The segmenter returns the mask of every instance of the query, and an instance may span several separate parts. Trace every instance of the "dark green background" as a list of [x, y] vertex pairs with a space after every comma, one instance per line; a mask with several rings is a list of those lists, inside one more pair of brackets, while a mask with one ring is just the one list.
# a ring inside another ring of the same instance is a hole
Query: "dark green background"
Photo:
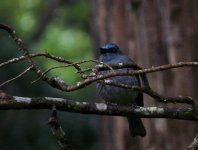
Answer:
[[[27, 45], [31, 53], [46, 51], [57, 56], [63, 57], [74, 62], [79, 61], [93, 59], [90, 31], [90, 10], [89, 1], [85, 0], [62, 0], [50, 14], [46, 14], [45, 8], [54, 0], [1, 0], [0, 3], [0, 23], [9, 25], [15, 29], [17, 33]], [[51, 112], [48, 110], [9, 110], [5, 111], [0, 111], [0, 150], [33, 150], [46, 149], [50, 150], [59, 149], [57, 142], [51, 133], [48, 125], [46, 124]], [[82, 101], [88, 101], [93, 100], [94, 96], [94, 84], [83, 89], [71, 93], [62, 92], [52, 88], [41, 80], [32, 85], [31, 82], [37, 78], [33, 72], [29, 72], [28, 74], [0, 88], [12, 95], [32, 97], [42, 97], [46, 96], [67, 98]], [[96, 116], [76, 114], [67, 112], [58, 112], [58, 117], [62, 125], [76, 149], [91, 150], [98, 149], [97, 119]], [[0, 63], [15, 57], [20, 56], [20, 53], [17, 46], [4, 30], [0, 30], [0, 42], [1, 48]], [[16, 76], [28, 67], [27, 63], [24, 61], [19, 63], [10, 65], [0, 69], [0, 83]], [[60, 68], [52, 71], [48, 74], [61, 77], [68, 83], [74, 83], [80, 79], [73, 68]], [[60, 63], [43, 58], [34, 59], [40, 67], [44, 70], [54, 66], [60, 65]], [[35, 38], [35, 34], [37, 31], [39, 26], [46, 21], [39, 18], [44, 15], [52, 15], [44, 27]], [[82, 66], [86, 68], [94, 64], [88, 63]]]

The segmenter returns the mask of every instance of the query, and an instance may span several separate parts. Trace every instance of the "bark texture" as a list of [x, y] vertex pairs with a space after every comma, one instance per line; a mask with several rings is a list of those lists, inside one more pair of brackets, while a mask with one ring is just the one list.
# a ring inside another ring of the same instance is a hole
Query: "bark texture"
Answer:
[[[185, 0], [116, 0], [92, 0], [93, 28], [94, 45], [96, 50], [102, 44], [108, 42], [113, 42], [118, 44], [126, 54], [127, 54], [142, 67], [147, 67], [171, 63], [175, 63], [181, 61], [198, 61], [198, 8], [197, 10], [198, 0], [193, 0], [189, 1]], [[151, 149], [162, 150], [177, 149], [179, 144], [179, 149], [186, 149], [193, 139], [198, 131], [197, 124], [189, 121], [179, 121], [163, 119], [147, 119], [143, 121], [146, 126], [147, 134], [146, 138], [131, 138], [128, 131], [128, 126], [126, 121], [124, 118], [112, 117], [101, 117], [101, 133], [102, 149], [107, 150], [120, 150], [133, 149], [144, 150]], [[197, 81], [198, 72], [198, 68], [184, 68], [182, 69], [172, 70], [159, 73], [155, 73], [148, 76], [151, 87], [160, 93], [169, 96], [176, 96], [181, 95], [185, 96], [189, 95], [196, 99], [198, 98], [197, 92], [198, 86], [198, 79]], [[155, 105], [162, 106], [164, 105], [157, 103], [150, 99], [150, 101], [145, 101], [145, 106], [151, 106]], [[94, 53], [98, 56], [98, 50]], [[183, 107], [183, 105], [178, 105], [178, 107]]]

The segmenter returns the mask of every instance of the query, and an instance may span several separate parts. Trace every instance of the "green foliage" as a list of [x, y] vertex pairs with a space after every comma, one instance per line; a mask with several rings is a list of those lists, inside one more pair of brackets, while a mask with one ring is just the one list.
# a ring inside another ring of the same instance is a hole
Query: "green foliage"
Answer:
[[16, 1], [10, 0], [1, 0], [0, 3], [0, 12], [1, 20], [0, 18], [1, 23], [7, 24], [13, 27], [14, 27], [19, 34], [26, 38], [33, 29], [34, 28], [35, 28], [36, 21], [37, 15], [36, 17], [35, 13], [38, 9], [41, 4], [42, 6], [42, 1], [40, 0], [14, 0]]
[[[42, 51], [46, 51], [57, 56], [59, 56], [74, 62], [85, 60], [93, 59], [90, 36], [88, 32], [89, 26], [89, 17], [90, 15], [89, 4], [87, 0], [70, 0], [62, 1], [60, 5], [54, 11], [51, 19], [39, 34], [40, 34], [38, 38], [32, 41], [30, 40], [40, 24], [39, 19], [43, 12], [43, 8], [51, 1], [39, 0], [0, 0], [0, 22], [12, 26], [25, 43], [27, 43], [31, 53]], [[58, 149], [58, 146], [47, 125], [46, 124], [47, 119], [50, 115], [50, 111], [2, 111], [0, 115], [2, 122], [0, 125], [0, 146], [2, 150], [15, 149], [25, 150], [38, 149]], [[94, 85], [71, 93], [67, 93], [51, 88], [47, 84], [40, 81], [34, 84], [29, 84], [37, 78], [32, 72], [25, 76], [3, 87], [3, 90], [13, 95], [24, 96], [47, 96], [60, 97], [81, 100], [85, 101], [94, 96], [93, 87]], [[60, 113], [59, 117], [63, 127], [71, 138], [73, 143], [77, 145], [77, 149], [88, 149], [86, 150], [98, 149], [97, 135], [96, 131], [97, 127], [96, 117], [83, 115], [67, 113]], [[0, 31], [0, 37], [1, 51], [3, 55], [0, 56], [0, 62], [19, 56], [20, 54], [17, 47], [11, 38], [9, 38], [7, 33]], [[76, 74], [76, 70], [71, 67], [52, 70], [48, 75], [58, 76], [68, 83], [74, 83], [80, 79], [80, 76]], [[21, 73], [27, 66], [27, 62], [23, 62], [1, 69], [0, 80], [1, 83]], [[44, 70], [62, 64], [51, 60], [43, 58], [35, 59], [40, 67]], [[87, 63], [82, 66], [88, 68], [91, 64]]]
[[[45, 50], [47, 52], [54, 55], [59, 56], [72, 61], [74, 62], [79, 61], [92, 59], [92, 54], [90, 45], [91, 45], [90, 39], [89, 35], [81, 30], [77, 29], [74, 29], [70, 28], [66, 29], [62, 26], [53, 24], [53, 25], [48, 26], [48, 27], [42, 38], [40, 43], [37, 45], [35, 49]], [[57, 74], [68, 83], [73, 83], [80, 79], [78, 75], [76, 75], [76, 70], [72, 67], [66, 67], [68, 68], [63, 68], [57, 69], [52, 71], [52, 74]], [[49, 68], [53, 66], [56, 66], [61, 65], [56, 62], [52, 61], [45, 61], [43, 65], [44, 65], [45, 68]], [[89, 68], [89, 65], [84, 66]]]

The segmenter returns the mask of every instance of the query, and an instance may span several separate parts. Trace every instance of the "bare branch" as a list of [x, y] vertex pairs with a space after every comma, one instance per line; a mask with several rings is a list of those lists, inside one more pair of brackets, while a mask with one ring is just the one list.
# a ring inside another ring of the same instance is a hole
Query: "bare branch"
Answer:
[[71, 91], [79, 89], [84, 87], [98, 80], [100, 80], [115, 76], [120, 76], [133, 75], [137, 75], [142, 74], [155, 72], [159, 71], [166, 70], [173, 68], [179, 67], [190, 66], [198, 66], [198, 62], [181, 62], [176, 64], [171, 65], [173, 64], [166, 65], [155, 67], [150, 68], [146, 69], [138, 70], [128, 70], [120, 72], [118, 71], [110, 71], [106, 74], [93, 76], [78, 82], [78, 83], [71, 85], [67, 85], [63, 82], [60, 82], [58, 78], [53, 78], [54, 84], [55, 85], [60, 89], [64, 91]]
[[57, 114], [55, 106], [54, 106], [52, 110], [52, 114], [48, 120], [48, 124], [50, 125], [52, 133], [55, 137], [57, 139], [58, 143], [60, 146], [62, 150], [74, 150], [73, 146], [72, 148], [71, 145], [69, 143], [68, 138], [67, 138], [65, 133], [60, 125], [58, 120], [57, 118]]
[[16, 33], [13, 29], [8, 26], [1, 24], [0, 23], [0, 28], [7, 31], [13, 39], [18, 46], [19, 46], [20, 50], [25, 57], [28, 62], [30, 65], [31, 66], [37, 67], [36, 66], [29, 55], [28, 49], [22, 41], [16, 34]]
[[107, 85], [109, 85], [125, 88], [134, 90], [146, 93], [147, 94], [156, 100], [163, 103], [175, 103], [173, 104], [180, 103], [184, 103], [189, 104], [193, 106], [195, 105], [195, 102], [192, 97], [186, 96], [170, 97], [166, 97], [159, 94], [153, 90], [149, 87], [145, 87], [133, 86], [129, 86], [124, 84], [118, 83], [116, 81], [116, 83], [111, 80], [107, 79], [103, 81], [99, 81]]
[[[9, 60], [0, 64], [0, 68], [5, 66], [11, 64], [18, 62], [22, 60], [25, 60], [25, 56], [19, 56], [21, 57], [17, 57]], [[47, 55], [47, 53], [36, 53], [34, 54], [30, 54], [30, 57], [34, 57], [43, 56]]]
[[[70, 64], [80, 73], [82, 69], [81, 69], [79, 65], [81, 63], [74, 63], [65, 59], [64, 58], [55, 56], [46, 52], [39, 52], [41, 53], [30, 54], [29, 56], [32, 58], [37, 57], [41, 57], [41, 56], [45, 57], [49, 59], [56, 60], [54, 61], [65, 63]], [[14, 58], [5, 62], [4, 62], [0, 64], [0, 68], [5, 66], [11, 64], [24, 60], [25, 60], [25, 56], [19, 56], [21, 57]]]
[[[140, 74], [144, 73], [148, 73], [162, 71], [175, 68], [184, 67], [189, 67], [198, 66], [198, 62], [177, 62], [179, 63], [172, 64], [168, 64], [154, 67], [153, 65], [152, 67], [147, 69], [143, 69], [139, 66], [136, 64], [129, 64], [119, 63], [115, 65], [116, 64], [108, 64], [114, 69], [127, 68], [131, 68], [131, 67], [137, 70], [141, 70]], [[98, 66], [99, 70], [107, 70], [108, 68], [104, 66], [100, 65]]]
[[21, 73], [15, 77], [6, 81], [1, 84], [0, 83], [0, 87], [1, 87], [17, 79], [21, 77], [33, 68], [33, 66], [31, 66], [25, 70]]
[[198, 150], [198, 134], [197, 134], [192, 143], [190, 143], [192, 144], [188, 146], [188, 149], [191, 150]]
[[[69, 85], [66, 83], [61, 79], [57, 77], [47, 77], [46, 72], [42, 72], [35, 64], [32, 59], [32, 57], [28, 52], [28, 50], [20, 38], [18, 38], [14, 30], [7, 26], [0, 24], [0, 28], [4, 29], [5, 30], [9, 33], [16, 43], [20, 48], [24, 55], [24, 57], [32, 67], [32, 69], [37, 75], [41, 79], [46, 82], [53, 87], [63, 91], [67, 91], [67, 92], [79, 89], [99, 80], [102, 80], [110, 77], [117, 76], [136, 75], [140, 75], [143, 83], [143, 87], [135, 87], [131, 88], [134, 90], [138, 90], [146, 93], [153, 97], [159, 101], [164, 103], [173, 102], [186, 103], [194, 105], [194, 102], [192, 98], [188, 97], [179, 97], [173, 98], [167, 97], [163, 97], [151, 89], [145, 74], [174, 68], [189, 66], [198, 66], [198, 62], [180, 62], [175, 64], [171, 64], [154, 67], [153, 67], [146, 69], [142, 69], [138, 65], [134, 64], [126, 64], [120, 63], [117, 65], [108, 65], [98, 61], [94, 60], [83, 61], [76, 63], [71, 62], [63, 59], [63, 58], [58, 57], [48, 54], [41, 54], [46, 56], [47, 58], [54, 59], [54, 60], [68, 62], [66, 63], [70, 64], [63, 67], [70, 66], [70, 65], [75, 67], [78, 71], [78, 72], [82, 73], [82, 70], [79, 65], [81, 63], [89, 62], [93, 62], [100, 63], [100, 65], [97, 65], [94, 69], [93, 67], [92, 71], [89, 76], [85, 76], [84, 79], [72, 85]], [[97, 75], [97, 71], [101, 69], [110, 69], [110, 71], [106, 74], [101, 75]], [[128, 67], [132, 67], [136, 70], [131, 70], [129, 69], [125, 71], [120, 72], [112, 69], [117, 68], [130, 68]], [[49, 71], [55, 68], [52, 68], [47, 71]]]
[[[35, 64], [31, 58], [31, 57], [29, 54], [27, 47], [25, 46], [20, 38], [18, 38], [14, 30], [9, 27], [2, 24], [0, 24], [0, 28], [5, 30], [9, 33], [16, 43], [20, 48], [26, 59], [31, 66], [33, 66], [32, 70], [36, 73], [38, 77], [42, 78], [42, 80], [46, 82], [53, 87], [59, 89], [63, 91], [71, 91], [76, 90], [80, 88], [82, 88], [96, 81], [115, 76], [134, 75], [138, 75], [154, 72], [165, 70], [173, 68], [188, 66], [198, 66], [198, 62], [181, 62], [176, 64], [172, 64], [155, 67], [150, 68], [146, 69], [136, 70], [128, 70], [125, 72], [119, 72], [111, 71], [108, 73], [103, 75], [99, 75], [93, 76], [86, 78], [83, 80], [72, 85], [67, 85], [64, 81], [59, 78], [55, 77], [49, 77], [42, 72]], [[122, 68], [124, 64], [121, 63], [117, 65], [120, 66], [122, 66]], [[105, 67], [105, 64], [102, 65]], [[137, 66], [136, 63], [135, 66]], [[79, 70], [78, 70], [79, 72], [81, 71]]]
[[0, 28], [7, 31], [8, 32], [15, 42], [19, 47], [19, 49], [25, 57], [25, 58], [27, 61], [30, 67], [31, 66], [32, 66], [32, 70], [36, 72], [34, 73], [36, 73], [38, 77], [42, 76], [42, 79], [50, 84], [51, 83], [53, 83], [53, 78], [51, 78], [47, 76], [43, 76], [43, 72], [39, 69], [30, 56], [29, 51], [28, 53], [28, 49], [19, 37], [17, 36], [15, 31], [11, 28], [5, 25], [1, 24], [0, 23]]
[[[85, 81], [83, 80], [73, 85], [69, 85], [65, 86], [66, 84], [63, 82], [59, 83], [59, 81], [57, 80], [55, 80], [56, 84], [60, 84], [59, 88], [60, 87], [66, 87], [66, 89], [60, 89], [64, 91], [69, 91], [76, 90], [92, 83], [92, 82], [114, 76], [121, 75], [133, 75], [142, 74], [160, 71], [174, 68], [183, 67], [189, 67], [198, 66], [198, 62], [178, 62], [180, 63], [165, 65], [159, 66], [146, 69], [144, 69], [132, 71], [123, 72], [121, 73], [113, 71], [113, 73], [110, 72], [108, 73], [104, 76], [95, 76], [94, 78], [90, 78]], [[101, 63], [101, 62], [94, 60], [81, 61], [79, 62], [74, 63], [70, 61], [63, 59], [65, 58], [57, 57], [56, 56], [46, 53], [37, 53], [35, 54], [31, 54], [30, 57], [44, 56], [46, 57], [57, 61], [60, 62], [68, 63], [70, 65], [64, 65], [59, 67], [63, 67], [73, 66], [77, 69], [79, 73], [83, 73], [85, 71], [80, 68], [79, 64], [89, 62], [94, 62]], [[105, 64], [97, 65], [97, 70], [104, 70], [109, 69], [114, 70], [112, 69], [128, 68], [132, 67], [139, 68], [136, 64], [126, 64], [120, 63], [116, 65], [108, 65], [108, 66]], [[6, 62], [0, 64], [0, 67], [4, 66], [8, 64], [18, 62], [16, 61], [24, 60], [25, 58], [25, 56], [20, 56], [22, 57], [12, 59]], [[39, 79], [43, 77], [44, 79], [43, 75], [47, 73], [46, 72], [38, 74], [40, 75]], [[47, 81], [49, 85], [49, 81], [51, 81], [56, 78], [50, 79], [52, 80], [47, 80]], [[80, 82], [80, 86], [78, 86], [79, 84]], [[90, 72], [90, 69], [86, 69], [89, 70]], [[54, 67], [57, 68], [59, 68], [58, 67]]]
[[120, 106], [113, 104], [97, 103], [93, 103], [74, 101], [66, 99], [58, 98], [53, 98], [47, 97], [37, 98], [21, 97], [13, 96], [13, 99], [1, 99], [0, 97], [0, 110], [17, 109], [50, 109], [55, 105], [57, 109], [63, 111], [79, 113], [84, 114], [95, 114], [99, 115], [120, 116], [136, 116], [142, 118], [169, 118], [174, 119], [187, 120], [198, 121], [198, 108], [197, 106], [193, 108], [168, 108], [148, 107], [146, 108], [142, 107], [124, 106]]
[[[65, 67], [63, 68], [77, 65], [84, 63], [91, 62], [95, 62], [100, 63], [109, 69], [111, 69], [113, 72], [113, 68], [110, 66], [106, 64], [105, 64], [102, 62], [95, 60], [84, 60], [86, 61], [82, 61], [68, 64], [69, 65], [61, 65], [53, 67], [50, 68], [46, 70], [43, 74], [44, 75], [48, 73], [50, 71], [56, 69], [61, 68]], [[82, 71], [78, 70], [78, 73], [82, 73]]]

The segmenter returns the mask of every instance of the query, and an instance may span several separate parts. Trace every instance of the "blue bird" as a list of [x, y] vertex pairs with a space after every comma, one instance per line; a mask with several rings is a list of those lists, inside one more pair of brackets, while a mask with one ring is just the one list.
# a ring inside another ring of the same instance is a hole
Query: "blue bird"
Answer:
[[[133, 91], [130, 89], [123, 88], [111, 85], [105, 85], [105, 83], [97, 83], [97, 88], [101, 97], [107, 102], [110, 103], [114, 103], [120, 105], [142, 106], [143, 106], [143, 95], [142, 93], [137, 91]], [[112, 43], [107, 43], [100, 47], [100, 56], [99, 60], [104, 63], [107, 64], [114, 64], [123, 63], [132, 64], [134, 63], [130, 58], [123, 54], [119, 47], [116, 44]], [[139, 136], [143, 137], [146, 135], [146, 131], [140, 118], [134, 117], [128, 117], [129, 127], [130, 132], [132, 136]], [[126, 85], [133, 86], [133, 85], [137, 86], [141, 86], [140, 80], [138, 76], [114, 76], [116, 77], [111, 77], [105, 80], [111, 80], [115, 83], [125, 84]], [[131, 68], [123, 68], [122, 69], [118, 69], [114, 70], [120, 72], [125, 71], [128, 69], [133, 69]], [[99, 71], [99, 74], [104, 74], [110, 71]]]

